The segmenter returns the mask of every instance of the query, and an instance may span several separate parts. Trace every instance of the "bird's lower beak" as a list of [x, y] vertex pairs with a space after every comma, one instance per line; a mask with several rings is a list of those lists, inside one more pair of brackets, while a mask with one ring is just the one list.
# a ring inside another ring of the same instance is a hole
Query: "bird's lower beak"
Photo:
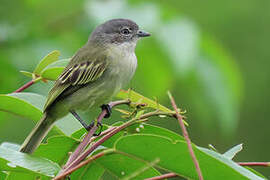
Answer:
[[147, 32], [142, 30], [138, 30], [137, 35], [139, 37], [146, 37], [151, 35], [151, 34]]

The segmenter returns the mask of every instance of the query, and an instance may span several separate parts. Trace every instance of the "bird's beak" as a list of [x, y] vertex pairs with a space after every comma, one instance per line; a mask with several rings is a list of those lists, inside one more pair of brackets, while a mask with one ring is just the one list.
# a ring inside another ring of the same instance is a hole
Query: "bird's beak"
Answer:
[[147, 32], [142, 30], [138, 30], [137, 35], [139, 37], [146, 37], [151, 35], [151, 34]]

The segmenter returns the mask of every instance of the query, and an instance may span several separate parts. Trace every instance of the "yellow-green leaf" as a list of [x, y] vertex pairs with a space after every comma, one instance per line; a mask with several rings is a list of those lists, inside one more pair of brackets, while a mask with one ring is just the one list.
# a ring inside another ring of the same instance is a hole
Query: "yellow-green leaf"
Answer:
[[43, 69], [47, 67], [50, 64], [58, 60], [59, 56], [60, 56], [60, 52], [56, 50], [54, 51], [53, 51], [44, 57], [40, 62], [35, 69], [33, 73], [40, 75]]
[[22, 74], [28, 77], [32, 78], [33, 76], [31, 75], [34, 75], [30, 72], [26, 71], [20, 71]]
[[61, 60], [60, 60], [49, 65], [44, 69], [43, 70], [41, 73], [41, 77], [45, 79], [52, 80], [56, 80], [58, 77], [62, 72], [66, 65], [69, 63], [70, 59], [63, 59]]
[[126, 90], [122, 90], [118, 93], [117, 97], [123, 99], [129, 99], [133, 102], [145, 103], [146, 105], [146, 107], [148, 107], [159, 110], [166, 112], [172, 113], [173, 111], [162, 105], [153, 100], [150, 99], [132, 90], [124, 91]]

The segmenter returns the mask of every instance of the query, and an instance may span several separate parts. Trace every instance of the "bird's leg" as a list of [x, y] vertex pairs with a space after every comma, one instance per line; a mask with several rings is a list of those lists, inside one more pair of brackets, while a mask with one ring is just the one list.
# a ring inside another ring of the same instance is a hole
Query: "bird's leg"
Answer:
[[106, 116], [105, 114], [104, 118], [109, 118], [111, 116], [112, 112], [111, 108], [109, 104], [103, 104], [101, 107], [102, 110], [106, 110]]
[[[80, 117], [74, 110], [71, 110], [70, 112], [81, 124], [88, 132], [95, 124], [95, 123], [94, 121], [89, 124], [91, 125], [87, 125]], [[100, 127], [100, 131], [96, 134], [93, 135], [95, 136], [99, 136], [102, 131], [102, 127], [103, 127], [101, 123], [97, 122], [97, 126]]]
[[70, 110], [70, 112], [81, 124], [84, 128], [88, 131], [93, 127], [94, 123], [92, 123], [88, 126], [80, 117], [74, 110]]

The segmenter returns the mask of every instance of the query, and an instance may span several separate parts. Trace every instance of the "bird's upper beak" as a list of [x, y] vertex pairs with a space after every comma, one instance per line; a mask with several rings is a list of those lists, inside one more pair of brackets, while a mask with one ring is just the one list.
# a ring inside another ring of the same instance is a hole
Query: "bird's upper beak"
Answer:
[[146, 37], [151, 35], [151, 34], [147, 32], [142, 30], [138, 30], [137, 32], [137, 36], [140, 37]]

